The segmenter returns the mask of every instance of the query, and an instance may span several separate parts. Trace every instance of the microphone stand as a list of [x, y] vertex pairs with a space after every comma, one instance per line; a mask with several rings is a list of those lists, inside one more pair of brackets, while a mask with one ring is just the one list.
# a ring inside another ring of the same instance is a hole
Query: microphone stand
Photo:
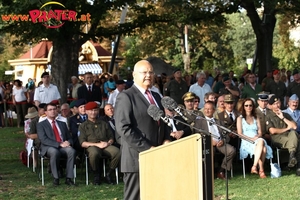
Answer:
[[198, 128], [196, 128], [193, 126], [180, 120], [173, 117], [167, 116], [170, 118], [174, 120], [191, 128], [192, 129], [199, 131], [199, 132], [202, 136], [202, 138], [204, 153], [203, 152], [204, 158], [202, 160], [204, 164], [204, 181], [205, 199], [208, 200], [207, 182], [207, 173], [206, 156], [206, 136], [211, 136], [219, 140], [221, 138], [209, 132]]
[[[246, 141], [251, 143], [253, 144], [255, 143], [243, 135], [238, 134], [223, 126], [218, 124], [214, 121], [206, 119], [206, 118], [199, 115], [194, 114], [196, 113], [191, 112], [192, 115], [196, 116], [196, 119], [203, 119], [209, 122], [210, 125], [215, 125], [223, 130], [222, 135], [223, 142], [225, 146], [225, 150], [226, 168], [225, 172], [226, 182], [226, 200], [228, 200], [228, 181], [227, 164], [227, 148], [226, 135], [227, 133], [231, 133], [242, 139], [246, 140]], [[204, 162], [205, 174], [206, 172], [206, 161], [204, 161]], [[206, 152], [204, 155], [204, 159], [206, 160]], [[205, 138], [204, 140], [204, 149], [205, 147]], [[205, 184], [205, 189], [208, 189], [207, 188], [207, 186]], [[220, 138], [218, 137], [214, 137], [218, 139]], [[207, 190], [206, 190], [206, 194], [207, 194]], [[206, 175], [205, 178], [206, 180]], [[184, 110], [186, 110], [185, 108]], [[211, 135], [213, 135], [212, 133]], [[206, 137], [202, 137], [204, 138]], [[206, 197], [207, 199], [207, 196]]]
[[226, 135], [229, 133], [233, 133], [231, 134], [235, 135], [240, 138], [246, 140], [246, 141], [251, 143], [253, 144], [255, 143], [248, 138], [243, 135], [238, 134], [227, 128], [223, 126], [218, 124], [214, 121], [206, 119], [207, 118], [200, 116], [196, 116], [207, 121], [211, 124], [209, 125], [215, 125], [221, 129], [222, 129], [222, 134], [221, 138], [222, 138], [225, 149], [226, 166], [225, 174], [226, 180], [226, 200], [228, 200], [228, 180], [227, 163], [227, 148]]

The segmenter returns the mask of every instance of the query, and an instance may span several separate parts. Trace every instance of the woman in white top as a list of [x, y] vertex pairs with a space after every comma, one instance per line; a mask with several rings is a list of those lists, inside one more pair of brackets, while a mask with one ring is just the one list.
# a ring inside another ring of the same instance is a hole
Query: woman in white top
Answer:
[[12, 97], [13, 103], [16, 107], [17, 117], [17, 126], [19, 127], [24, 125], [25, 114], [26, 116], [27, 114], [28, 104], [26, 94], [26, 90], [22, 85], [21, 81], [19, 80], [15, 80], [14, 83], [13, 93]]

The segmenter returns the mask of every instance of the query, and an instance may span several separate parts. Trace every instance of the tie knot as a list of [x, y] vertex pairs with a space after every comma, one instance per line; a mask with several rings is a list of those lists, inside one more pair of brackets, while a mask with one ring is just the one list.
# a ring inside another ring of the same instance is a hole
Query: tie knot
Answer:
[[55, 124], [55, 120], [54, 120], [51, 122]]

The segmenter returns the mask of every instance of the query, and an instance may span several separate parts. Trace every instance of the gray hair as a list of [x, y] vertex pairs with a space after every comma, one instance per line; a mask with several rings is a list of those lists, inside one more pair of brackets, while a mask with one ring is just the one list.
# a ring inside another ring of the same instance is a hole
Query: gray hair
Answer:
[[198, 72], [196, 76], [197, 80], [200, 76], [202, 76], [206, 78], [206, 74], [203, 72]]

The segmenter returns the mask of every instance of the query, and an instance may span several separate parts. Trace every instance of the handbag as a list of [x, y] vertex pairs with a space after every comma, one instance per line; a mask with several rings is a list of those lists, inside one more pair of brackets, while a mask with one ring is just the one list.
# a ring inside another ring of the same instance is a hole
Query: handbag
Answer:
[[281, 169], [278, 164], [279, 163], [271, 163], [273, 162], [270, 163], [271, 167], [271, 178], [279, 178], [281, 175]]

